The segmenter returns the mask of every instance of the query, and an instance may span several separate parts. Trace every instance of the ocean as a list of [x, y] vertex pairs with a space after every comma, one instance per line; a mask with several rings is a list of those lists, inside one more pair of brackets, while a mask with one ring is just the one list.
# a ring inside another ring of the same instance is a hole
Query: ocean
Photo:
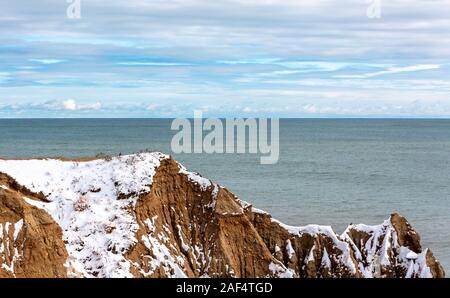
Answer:
[[[349, 223], [379, 224], [395, 211], [404, 215], [422, 236], [423, 246], [431, 248], [446, 270], [450, 274], [450, 120], [370, 119], [281, 119], [280, 124], [280, 159], [276, 165], [260, 165], [260, 155], [244, 154], [178, 154], [173, 156], [191, 171], [196, 171], [228, 188], [243, 200], [253, 203], [255, 207], [268, 211], [276, 218], [290, 225], [320, 224], [332, 226], [340, 234]], [[175, 131], [170, 131], [171, 119], [0, 119], [0, 157], [64, 156], [69, 157], [93, 156], [101, 152], [107, 154], [131, 153], [143, 150], [159, 151], [171, 154], [170, 143]]]

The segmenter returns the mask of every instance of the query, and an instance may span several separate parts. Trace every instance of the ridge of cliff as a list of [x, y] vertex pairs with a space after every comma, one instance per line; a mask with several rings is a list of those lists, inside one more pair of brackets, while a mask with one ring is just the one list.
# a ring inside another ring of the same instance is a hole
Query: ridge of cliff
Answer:
[[430, 250], [421, 248], [420, 237], [402, 215], [393, 214], [379, 226], [351, 225], [339, 236], [328, 226], [310, 225], [303, 227], [292, 227], [275, 220], [268, 214], [239, 199], [226, 189], [196, 173], [190, 172], [170, 157], [161, 153], [142, 153], [133, 155], [81, 161], [51, 159], [29, 160], [0, 160], [0, 277], [298, 277], [302, 278], [357, 277], [444, 277], [444, 270]]

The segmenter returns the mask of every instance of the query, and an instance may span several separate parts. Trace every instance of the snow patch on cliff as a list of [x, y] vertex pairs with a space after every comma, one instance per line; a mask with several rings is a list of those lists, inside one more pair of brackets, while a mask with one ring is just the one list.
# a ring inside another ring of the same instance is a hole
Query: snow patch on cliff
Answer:
[[278, 263], [272, 262], [269, 265], [269, 270], [272, 274], [274, 277], [283, 278], [293, 278], [296, 276], [295, 273], [292, 269], [288, 269], [284, 266]]
[[341, 254], [337, 255], [338, 262], [342, 264], [353, 274], [357, 272], [356, 266], [351, 254], [351, 249], [349, 243], [341, 239], [333, 230], [330, 226], [313, 225], [309, 225], [301, 227], [297, 227], [291, 226], [284, 224], [277, 220], [272, 218], [272, 223], [277, 224], [291, 234], [295, 235], [300, 237], [305, 234], [308, 234], [313, 237], [316, 237], [322, 234], [332, 240], [335, 247], [341, 251]]
[[[9, 272], [15, 276], [14, 270], [15, 264], [22, 256], [19, 252], [18, 247], [16, 243], [19, 234], [22, 229], [23, 225], [23, 218], [15, 223], [8, 222], [4, 223], [4, 225], [0, 223], [0, 268], [1, 268]], [[14, 233], [12, 239], [10, 237], [10, 233]], [[14, 248], [11, 251], [11, 245]], [[11, 227], [14, 229], [11, 232]]]
[[179, 164], [180, 169], [179, 173], [186, 175], [190, 181], [199, 186], [202, 191], [205, 191], [214, 184], [208, 179], [203, 177], [199, 174], [194, 172], [189, 172], [183, 165]]
[[37, 193], [42, 192], [50, 202], [44, 203], [25, 198], [27, 202], [39, 208], [46, 210], [61, 227], [68, 251], [71, 267], [84, 277], [132, 277], [130, 270], [130, 263], [123, 255], [136, 241], [135, 234], [139, 227], [131, 213], [139, 195], [149, 193], [153, 177], [161, 161], [169, 156], [159, 153], [146, 153], [85, 162], [65, 161], [51, 159], [37, 160], [0, 160], [0, 171], [12, 176], [18, 183]]
[[[418, 254], [406, 247], [400, 245], [398, 241], [398, 236], [396, 231], [390, 220], [386, 220], [380, 225], [375, 225], [371, 226], [362, 224], [354, 225], [350, 225], [340, 237], [348, 242], [354, 250], [357, 261], [359, 261], [359, 268], [365, 277], [380, 277], [383, 271], [389, 270], [389, 267], [393, 264], [397, 264], [401, 266], [407, 271], [405, 278], [418, 277], [425, 278], [432, 277], [431, 271], [427, 264], [426, 259], [427, 249]], [[359, 248], [353, 241], [349, 235], [352, 230], [364, 233], [369, 236], [363, 247]], [[365, 254], [367, 262], [360, 262]], [[393, 251], [397, 252], [396, 256], [393, 255]]]

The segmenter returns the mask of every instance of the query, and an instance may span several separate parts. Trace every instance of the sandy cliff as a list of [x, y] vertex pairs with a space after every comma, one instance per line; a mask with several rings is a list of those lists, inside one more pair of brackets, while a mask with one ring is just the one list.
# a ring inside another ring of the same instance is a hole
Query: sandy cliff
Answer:
[[157, 153], [117, 157], [110, 160], [94, 160], [81, 162], [56, 160], [0, 160], [0, 277], [311, 277], [444, 277], [444, 271], [429, 249], [422, 249], [419, 235], [402, 216], [395, 214], [379, 226], [352, 225], [341, 235], [337, 235], [330, 227], [314, 225], [295, 227], [284, 225], [266, 213], [239, 199], [226, 189], [194, 173], [189, 172], [168, 156]]

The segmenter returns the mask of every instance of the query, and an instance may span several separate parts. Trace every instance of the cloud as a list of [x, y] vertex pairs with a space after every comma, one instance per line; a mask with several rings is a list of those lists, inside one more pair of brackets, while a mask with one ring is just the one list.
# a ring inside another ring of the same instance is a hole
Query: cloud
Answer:
[[161, 117], [169, 118], [176, 117], [193, 117], [193, 110], [201, 110], [205, 113], [205, 117], [246, 117], [250, 116], [269, 117], [273, 116], [284, 117], [376, 117], [384, 116], [389, 117], [450, 117], [450, 103], [445, 101], [409, 100], [402, 102], [383, 102], [372, 100], [365, 105], [355, 97], [351, 101], [330, 103], [325, 101], [321, 102], [310, 98], [306, 98], [299, 101], [293, 101], [289, 103], [274, 105], [264, 100], [262, 105], [255, 102], [247, 102], [243, 105], [239, 104], [227, 103], [199, 105], [178, 103], [161, 105], [155, 104], [133, 104], [125, 103], [102, 106], [100, 110], [92, 110], [87, 108], [95, 104], [87, 104], [82, 107], [78, 105], [76, 110], [67, 110], [62, 107], [63, 102], [51, 101], [38, 103], [11, 104], [4, 106], [0, 105], [0, 114], [7, 117], [17, 116], [24, 117], [109, 117], [113, 116], [121, 118], [126, 117]]
[[[90, 0], [82, 10], [82, 19], [69, 21], [65, 17], [66, 3], [55, 5], [56, 0], [42, 0], [40, 5], [11, 0], [0, 22], [0, 103], [34, 115], [69, 115], [168, 116], [177, 115], [185, 110], [210, 105], [209, 111], [222, 112], [216, 106], [233, 113], [267, 112], [269, 106], [273, 112], [287, 113], [289, 107], [296, 116], [314, 110], [319, 111], [336, 110], [340, 113], [395, 112], [409, 100], [421, 99], [424, 105], [436, 102], [449, 102], [450, 78], [450, 38], [447, 34], [450, 30], [450, 7], [448, 0], [383, 1], [382, 19], [370, 20], [366, 17], [367, 1], [233, 0], [177, 0], [121, 1]], [[108, 98], [107, 102], [95, 102], [96, 98]], [[48, 102], [49, 97], [59, 99]], [[422, 106], [417, 112], [427, 110]], [[149, 99], [157, 105], [149, 105]]]
[[81, 110], [100, 110], [102, 108], [102, 104], [99, 102], [97, 102], [92, 104], [80, 105], [79, 108]]
[[[301, 73], [322, 72], [334, 72], [345, 68], [354, 65], [366, 65], [361, 63], [360, 64], [345, 62], [319, 61], [305, 61], [285, 60], [278, 58], [266, 58], [262, 59], [245, 60], [223, 61], [217, 61], [218, 64], [237, 65], [263, 65], [281, 67], [284, 69], [265, 73], [257, 73], [253, 75], [258, 76], [277, 76], [295, 74]], [[369, 66], [373, 66], [372, 64], [368, 64]]]
[[71, 99], [64, 101], [63, 104], [64, 109], [68, 110], [73, 111], [77, 109], [77, 104], [75, 100]]
[[70, 36], [71, 37], [58, 35], [54, 35], [46, 36], [45, 35], [41, 36], [27, 36], [23, 38], [24, 41], [30, 43], [44, 43], [61, 44], [84, 45], [110, 45], [118, 47], [137, 47], [136, 43], [132, 41], [123, 39], [111, 39], [90, 37]]
[[146, 107], [147, 110], [152, 112], [157, 111], [160, 107], [160, 105], [156, 104], [151, 104]]
[[131, 66], [188, 66], [192, 64], [186, 63], [168, 62], [119, 62], [118, 65]]
[[64, 60], [54, 59], [29, 59], [30, 62], [34, 62], [46, 65], [56, 64], [64, 62]]
[[280, 61], [282, 59], [278, 58], [254, 58], [256, 59], [252, 59], [232, 60], [219, 60], [215, 62], [219, 64], [233, 65], [237, 65], [256, 64], [261, 64], [263, 65], [274, 64]]
[[[73, 99], [69, 99], [64, 101], [52, 100], [43, 101], [39, 102], [33, 102], [15, 103], [3, 105], [2, 106], [0, 102], [0, 110], [6, 111], [23, 112], [34, 112], [55, 113], [53, 112], [61, 113], [61, 111], [74, 112], [80, 112], [99, 111], [104, 107], [100, 102], [90, 103], [77, 103], [77, 101]], [[114, 107], [119, 110], [120, 110], [120, 107]]]
[[363, 79], [370, 78], [383, 75], [394, 74], [406, 72], [413, 72], [438, 69], [442, 66], [438, 65], [431, 64], [427, 64], [425, 65], [417, 65], [402, 67], [391, 67], [385, 70], [381, 71], [374, 72], [362, 74], [350, 75], [339, 75], [333, 76], [336, 78], [359, 79]]
[[70, 111], [74, 111], [79, 110], [79, 111], [88, 110], [99, 110], [102, 108], [102, 104], [100, 102], [83, 104], [79, 104], [73, 99], [69, 99], [65, 101], [62, 104], [63, 109]]

